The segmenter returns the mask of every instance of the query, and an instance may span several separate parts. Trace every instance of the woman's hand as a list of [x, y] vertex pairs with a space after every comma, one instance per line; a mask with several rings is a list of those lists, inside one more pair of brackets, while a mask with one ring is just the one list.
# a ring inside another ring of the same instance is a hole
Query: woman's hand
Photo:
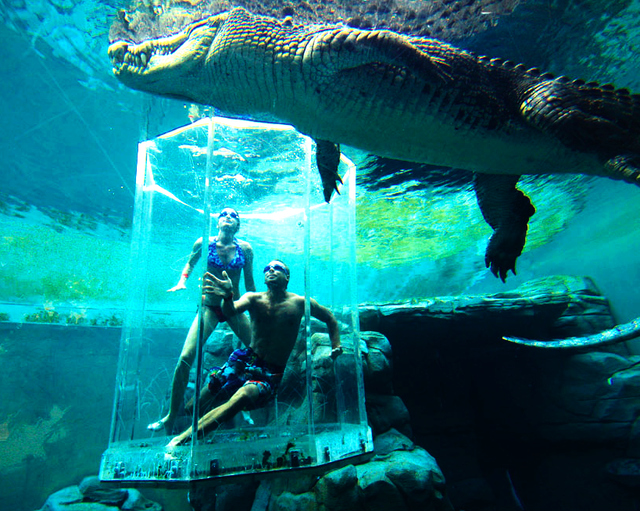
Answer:
[[185, 282], [181, 279], [175, 286], [167, 290], [167, 292], [174, 292], [186, 289], [186, 287]]

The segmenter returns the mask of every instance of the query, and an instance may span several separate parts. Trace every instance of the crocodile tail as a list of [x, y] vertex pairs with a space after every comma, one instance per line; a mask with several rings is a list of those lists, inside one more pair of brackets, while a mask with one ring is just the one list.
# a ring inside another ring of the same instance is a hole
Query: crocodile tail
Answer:
[[503, 339], [512, 343], [534, 347], [552, 349], [579, 349], [590, 348], [613, 344], [630, 340], [640, 337], [640, 317], [629, 322], [590, 336], [580, 337], [574, 337], [563, 339], [556, 339], [548, 341], [541, 341], [515, 337], [504, 336]]

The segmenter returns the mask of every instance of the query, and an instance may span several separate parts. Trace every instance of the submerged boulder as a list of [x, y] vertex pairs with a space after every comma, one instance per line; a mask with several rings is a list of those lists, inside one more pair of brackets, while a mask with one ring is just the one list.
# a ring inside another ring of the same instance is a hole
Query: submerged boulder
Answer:
[[445, 337], [453, 342], [482, 332], [484, 338], [501, 341], [502, 336], [524, 337], [531, 339], [550, 339], [593, 334], [615, 326], [607, 298], [603, 297], [591, 279], [587, 277], [556, 275], [533, 280], [525, 283], [511, 291], [485, 295], [469, 295], [436, 297], [417, 302], [359, 306], [361, 330], [372, 330], [396, 338], [399, 331], [411, 336], [416, 335], [415, 340], [423, 338], [436, 340]]
[[131, 511], [162, 511], [161, 505], [146, 498], [136, 489], [110, 488], [101, 484], [97, 476], [88, 476], [77, 486], [73, 486], [62, 489], [49, 496], [40, 511], [112, 511], [116, 510]]
[[453, 507], [448, 499], [444, 477], [434, 458], [396, 430], [391, 430], [375, 438], [376, 454], [370, 461], [356, 465], [349, 465], [329, 472], [320, 477], [312, 488], [306, 489], [289, 480], [282, 480], [275, 482], [262, 482], [258, 494], [269, 495], [268, 499], [262, 499], [259, 509], [266, 511], [405, 511], [419, 510], [430, 511], [453, 511]]

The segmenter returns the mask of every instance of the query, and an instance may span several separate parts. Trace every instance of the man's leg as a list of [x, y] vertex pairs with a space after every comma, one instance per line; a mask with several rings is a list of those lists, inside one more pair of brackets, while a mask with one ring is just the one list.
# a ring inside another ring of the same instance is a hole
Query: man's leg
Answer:
[[[242, 313], [227, 319], [227, 323], [235, 334], [245, 346], [249, 347], [251, 344], [252, 334], [250, 321], [247, 315]], [[242, 410], [243, 419], [249, 424], [254, 424], [249, 411]]]
[[[211, 409], [225, 401], [225, 393], [218, 390], [217, 392], [213, 393], [209, 387], [209, 385], [205, 385], [200, 392], [199, 399], [199, 405], [200, 415], [203, 415], [206, 411]], [[193, 414], [194, 400], [193, 396], [185, 405], [185, 413], [189, 415]]]
[[[169, 413], [159, 421], [148, 425], [148, 429], [158, 431], [164, 427], [166, 433], [171, 434], [174, 423], [181, 407], [188, 382], [189, 374], [192, 365], [195, 358], [197, 346], [200, 315], [197, 314], [190, 328], [186, 338], [177, 364], [174, 371], [171, 390]], [[208, 307], [203, 307], [204, 311], [204, 337], [205, 341], [211, 334], [218, 323], [217, 319], [211, 312]]]
[[[257, 385], [253, 384], [248, 384], [238, 389], [228, 401], [210, 411], [201, 418], [198, 424], [198, 432], [204, 435], [214, 430], [223, 423], [229, 420], [246, 407], [251, 407], [257, 400], [259, 396], [259, 390]], [[188, 428], [186, 431], [172, 439], [168, 446], [169, 447], [180, 445], [184, 443], [190, 439], [192, 434], [192, 428]]]

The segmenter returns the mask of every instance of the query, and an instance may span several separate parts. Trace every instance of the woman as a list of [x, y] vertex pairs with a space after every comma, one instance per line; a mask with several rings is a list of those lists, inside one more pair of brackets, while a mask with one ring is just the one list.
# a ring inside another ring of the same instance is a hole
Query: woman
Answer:
[[[224, 208], [219, 214], [217, 226], [219, 235], [210, 238], [207, 261], [207, 271], [220, 279], [224, 270], [232, 281], [234, 297], [240, 297], [239, 285], [241, 274], [244, 270], [244, 282], [246, 291], [256, 291], [253, 275], [253, 250], [250, 244], [234, 237], [240, 227], [240, 220], [238, 212], [231, 208]], [[178, 362], [175, 369], [172, 384], [169, 413], [165, 417], [154, 423], [148, 425], [148, 429], [155, 431], [165, 428], [166, 434], [170, 434], [181, 407], [188, 380], [190, 370], [196, 355], [200, 314], [198, 314], [190, 327]], [[218, 323], [226, 320], [221, 309], [221, 298], [211, 294], [203, 295], [203, 340], [208, 339]], [[202, 237], [194, 243], [191, 255], [182, 272], [179, 282], [167, 292], [175, 292], [186, 288], [186, 282], [200, 258], [202, 249]], [[251, 335], [249, 321], [245, 315], [241, 314], [234, 317], [229, 323], [230, 327], [243, 342], [249, 344]]]

